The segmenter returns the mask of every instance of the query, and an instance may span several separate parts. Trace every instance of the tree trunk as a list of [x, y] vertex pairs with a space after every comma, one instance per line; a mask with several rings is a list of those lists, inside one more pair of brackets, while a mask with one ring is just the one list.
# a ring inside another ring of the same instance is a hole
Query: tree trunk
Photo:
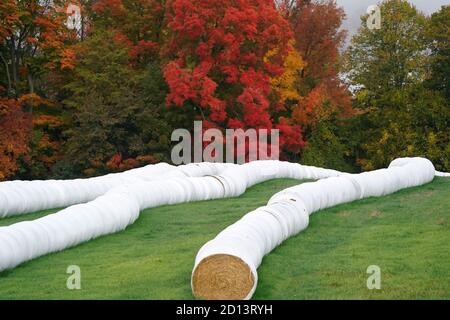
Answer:
[[27, 77], [29, 89], [29, 93], [34, 93], [34, 81], [33, 76], [31, 72], [29, 66], [28, 68], [27, 73]]
[[18, 96], [18, 89], [19, 91], [18, 84], [19, 78], [18, 76], [17, 59], [14, 37], [12, 36], [9, 41], [10, 43], [9, 47], [10, 47], [11, 66], [12, 70], [13, 81], [14, 89], [15, 96]]
[[9, 97], [12, 91], [12, 85], [11, 78], [9, 70], [9, 68], [8, 64], [6, 60], [2, 54], [0, 54], [0, 58], [1, 58], [5, 66], [6, 76], [7, 74], [8, 87], [7, 96]]

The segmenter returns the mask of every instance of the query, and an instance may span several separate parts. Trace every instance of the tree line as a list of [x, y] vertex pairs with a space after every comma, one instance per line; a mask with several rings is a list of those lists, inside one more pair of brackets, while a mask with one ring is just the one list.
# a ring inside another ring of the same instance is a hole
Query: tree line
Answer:
[[[366, 25], [367, 16], [361, 17], [361, 28], [346, 46], [346, 31], [341, 28], [346, 13], [331, 0], [214, 0], [4, 0], [0, 5], [0, 180], [66, 178], [98, 175], [162, 161], [170, 161], [171, 133], [176, 128], [193, 129], [194, 120], [201, 120], [204, 128], [279, 129], [282, 159], [354, 172], [382, 167], [395, 157], [419, 155], [427, 157], [442, 171], [450, 168], [449, 96], [450, 6], [445, 6], [430, 16], [425, 15], [404, 0], [385, 0], [379, 4], [382, 16], [381, 29], [371, 30]], [[80, 8], [80, 13], [75, 24], [69, 22], [72, 7]]]

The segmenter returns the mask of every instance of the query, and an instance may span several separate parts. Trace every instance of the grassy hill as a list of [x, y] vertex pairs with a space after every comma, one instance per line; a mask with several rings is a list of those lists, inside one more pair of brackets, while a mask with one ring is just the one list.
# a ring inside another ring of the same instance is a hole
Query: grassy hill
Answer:
[[[424, 186], [405, 190], [383, 198], [371, 198], [320, 211], [311, 216], [309, 229], [289, 239], [264, 259], [259, 271], [259, 283], [254, 299], [333, 299], [450, 298], [450, 179], [436, 177], [433, 182]], [[260, 184], [248, 190], [246, 194], [238, 198], [184, 204], [145, 210], [136, 223], [120, 233], [103, 237], [64, 251], [42, 257], [0, 274], [0, 299], [192, 299], [190, 277], [196, 253], [203, 244], [247, 212], [265, 204], [273, 193], [300, 182], [295, 180], [281, 179]], [[82, 290], [67, 290], [66, 285], [68, 265], [77, 265], [81, 267]], [[368, 265], [378, 265], [381, 269], [381, 290], [368, 290], [366, 286]], [[0, 227], [24, 220], [31, 220], [56, 211], [50, 210], [19, 217], [0, 220]]]

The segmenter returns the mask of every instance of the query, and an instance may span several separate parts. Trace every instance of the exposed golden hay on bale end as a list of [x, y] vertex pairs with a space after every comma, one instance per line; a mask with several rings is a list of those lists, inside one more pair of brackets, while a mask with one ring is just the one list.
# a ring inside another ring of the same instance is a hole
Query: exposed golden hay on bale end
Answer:
[[200, 262], [195, 269], [192, 278], [192, 285], [193, 293], [197, 298], [211, 300], [242, 300], [246, 298], [254, 286], [255, 280], [250, 268], [243, 260], [235, 256], [224, 254], [216, 254], [207, 257]]

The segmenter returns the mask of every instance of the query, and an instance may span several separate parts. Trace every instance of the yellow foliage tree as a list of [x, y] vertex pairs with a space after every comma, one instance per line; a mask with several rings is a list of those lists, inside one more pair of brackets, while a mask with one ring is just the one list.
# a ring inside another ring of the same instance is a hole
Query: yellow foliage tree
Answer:
[[[298, 91], [298, 87], [297, 82], [299, 78], [299, 74], [304, 67], [305, 67], [305, 63], [302, 58], [299, 52], [295, 49], [294, 44], [295, 44], [294, 40], [290, 40], [289, 45], [289, 53], [286, 58], [284, 62], [284, 73], [277, 77], [271, 79], [271, 85], [273, 89], [277, 92], [280, 98], [280, 102], [285, 103], [288, 101], [292, 101], [294, 105], [300, 101], [301, 97]], [[272, 55], [276, 54], [277, 49], [272, 49], [266, 56], [267, 59]]]

